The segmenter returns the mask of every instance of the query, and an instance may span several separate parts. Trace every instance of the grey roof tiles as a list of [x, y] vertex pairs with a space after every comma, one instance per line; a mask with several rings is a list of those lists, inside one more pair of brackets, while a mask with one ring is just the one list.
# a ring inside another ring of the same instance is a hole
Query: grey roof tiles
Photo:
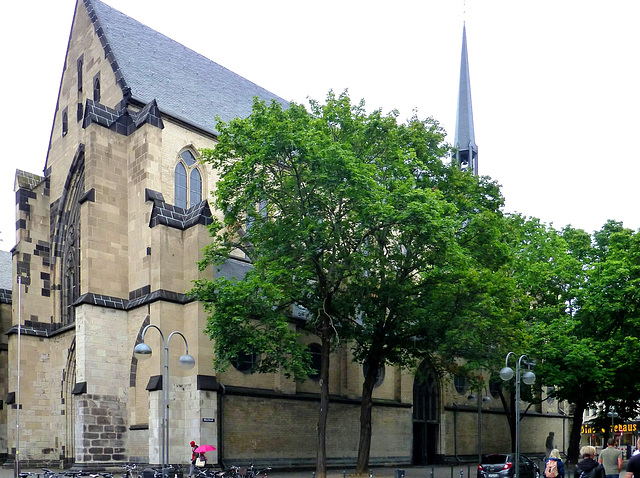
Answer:
[[97, 33], [101, 38], [107, 57], [110, 61], [123, 90], [128, 86], [131, 90], [131, 98], [144, 106], [155, 99], [161, 112], [186, 122], [205, 131], [216, 134], [216, 115], [226, 122], [236, 117], [246, 117], [251, 113], [254, 95], [268, 102], [274, 100], [286, 105], [285, 100], [175, 41], [116, 10], [99, 0], [84, 0]]

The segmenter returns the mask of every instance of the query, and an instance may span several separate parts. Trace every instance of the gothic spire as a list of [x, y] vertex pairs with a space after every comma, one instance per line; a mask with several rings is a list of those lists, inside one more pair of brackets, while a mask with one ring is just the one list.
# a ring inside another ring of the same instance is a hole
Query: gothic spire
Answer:
[[463, 30], [458, 103], [454, 145], [457, 149], [456, 158], [461, 169], [469, 170], [474, 174], [478, 175], [478, 148], [475, 142], [475, 138], [472, 106], [468, 59], [466, 33], [466, 27], [463, 23]]

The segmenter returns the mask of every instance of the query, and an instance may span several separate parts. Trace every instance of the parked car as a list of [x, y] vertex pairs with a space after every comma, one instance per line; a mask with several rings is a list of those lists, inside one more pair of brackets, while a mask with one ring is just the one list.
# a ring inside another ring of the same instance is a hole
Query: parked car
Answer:
[[[495, 453], [482, 455], [482, 461], [478, 466], [477, 478], [513, 478], [515, 475], [515, 454], [511, 453]], [[525, 455], [520, 454], [520, 472], [518, 478], [540, 478], [540, 470], [538, 464]]]

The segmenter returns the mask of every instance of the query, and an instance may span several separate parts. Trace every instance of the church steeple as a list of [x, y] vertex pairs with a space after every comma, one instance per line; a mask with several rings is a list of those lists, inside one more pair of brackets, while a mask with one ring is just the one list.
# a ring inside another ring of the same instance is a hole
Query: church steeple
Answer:
[[466, 34], [466, 27], [463, 23], [462, 51], [461, 56], [460, 76], [456, 125], [454, 146], [457, 148], [456, 159], [460, 168], [465, 170], [469, 170], [474, 174], [478, 175], [478, 148], [475, 142], [475, 138], [470, 83]]

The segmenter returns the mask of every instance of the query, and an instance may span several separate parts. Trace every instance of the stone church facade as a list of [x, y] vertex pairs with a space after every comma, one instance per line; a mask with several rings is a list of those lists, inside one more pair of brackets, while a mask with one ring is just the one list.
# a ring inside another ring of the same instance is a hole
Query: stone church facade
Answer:
[[[0, 392], [6, 397], [0, 415], [0, 452], [25, 464], [72, 464], [86, 468], [126, 462], [161, 463], [162, 387], [169, 389], [169, 463], [186, 463], [191, 439], [217, 447], [207, 458], [216, 465], [262, 463], [277, 466], [302, 466], [314, 464], [319, 384], [312, 378], [300, 384], [279, 374], [250, 374], [251, 363], [239, 362], [224, 372], [213, 371], [213, 346], [203, 331], [207, 319], [202, 305], [186, 297], [193, 279], [216, 273], [238, 275], [249, 265], [231, 258], [222, 271], [197, 271], [201, 250], [209, 241], [208, 225], [216, 211], [210, 208], [210, 191], [215, 189], [216, 173], [198, 161], [199, 149], [216, 147], [215, 115], [225, 120], [250, 114], [254, 95], [268, 101], [287, 102], [97, 0], [77, 0], [43, 175], [16, 171], [16, 244], [12, 252], [12, 285], [0, 290], [0, 320], [7, 333], [0, 343]], [[387, 367], [376, 389], [371, 464], [422, 464], [475, 452], [476, 407], [467, 400], [468, 391], [458, 381], [441, 379], [426, 368], [418, 380], [410, 372]], [[362, 366], [352, 363], [347, 349], [337, 351], [333, 359], [327, 452], [331, 464], [353, 464], [357, 453]], [[169, 384], [162, 384], [162, 340], [157, 330], [149, 329], [144, 341], [155, 351], [151, 360], [139, 363], [132, 351], [149, 323], [158, 327], [166, 340], [173, 330], [182, 332], [197, 365], [187, 372], [178, 367], [177, 358], [185, 352], [185, 342], [177, 337], [169, 342]], [[560, 438], [564, 429], [555, 404], [544, 403], [536, 414], [524, 420], [536, 431], [523, 439], [523, 451], [542, 449], [545, 435], [553, 429]], [[498, 400], [484, 406], [483, 425], [495, 450], [509, 448], [508, 428]], [[18, 351], [17, 321], [22, 329]], [[311, 349], [319, 342], [308, 336]], [[18, 381], [18, 353], [21, 367]]]

